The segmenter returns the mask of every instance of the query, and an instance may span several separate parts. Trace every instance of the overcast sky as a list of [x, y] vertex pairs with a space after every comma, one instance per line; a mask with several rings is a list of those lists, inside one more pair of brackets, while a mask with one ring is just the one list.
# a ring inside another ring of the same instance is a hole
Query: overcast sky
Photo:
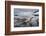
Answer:
[[39, 14], [39, 9], [24, 9], [18, 8], [14, 8], [14, 15], [23, 16], [35, 16], [32, 14]]

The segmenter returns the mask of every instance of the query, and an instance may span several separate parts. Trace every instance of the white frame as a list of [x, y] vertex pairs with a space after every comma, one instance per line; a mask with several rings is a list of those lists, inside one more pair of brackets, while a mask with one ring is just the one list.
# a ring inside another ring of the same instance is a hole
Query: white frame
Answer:
[[[11, 26], [10, 30], [11, 32], [16, 31], [22, 31], [33, 30], [42, 30], [42, 7], [40, 6], [28, 6], [16, 5], [11, 5]], [[30, 8], [34, 9], [37, 8], [35, 9], [39, 9], [39, 27], [14, 27], [14, 19], [13, 21], [14, 15], [14, 8], [25, 8], [32, 9]], [[27, 30], [27, 28], [28, 28], [28, 29]]]

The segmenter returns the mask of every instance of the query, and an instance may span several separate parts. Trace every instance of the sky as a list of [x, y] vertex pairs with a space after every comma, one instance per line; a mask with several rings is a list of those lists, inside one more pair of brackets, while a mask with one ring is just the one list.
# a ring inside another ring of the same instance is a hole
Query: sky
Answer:
[[39, 9], [28, 9], [18, 8], [14, 8], [14, 17], [15, 15], [22, 16], [26, 16], [31, 17], [35, 15], [39, 15]]

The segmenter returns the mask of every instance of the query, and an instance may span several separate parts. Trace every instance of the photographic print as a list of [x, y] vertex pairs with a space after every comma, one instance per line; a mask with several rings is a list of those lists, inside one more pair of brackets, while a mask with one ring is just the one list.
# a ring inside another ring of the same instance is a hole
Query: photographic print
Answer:
[[45, 3], [41, 3], [29, 2], [25, 2], [13, 1], [5, 1], [5, 34], [7, 35], [11, 35], [24, 34], [31, 34], [40, 33], [44, 33], [45, 31], [45, 20], [44, 22], [45, 18], [45, 12], [44, 14], [45, 10], [44, 7], [45, 9], [44, 4]]
[[[11, 5], [11, 31], [21, 31], [34, 30], [41, 30], [42, 28], [41, 29], [42, 25], [42, 15], [41, 17], [42, 13], [41, 15], [42, 11], [41, 12], [42, 8], [43, 7], [37, 6], [28, 6], [16, 5]], [[41, 18], [41, 19], [40, 20], [40, 18]]]
[[38, 27], [39, 25], [39, 9], [28, 9], [24, 8], [26, 9], [20, 8], [14, 8], [14, 27]]

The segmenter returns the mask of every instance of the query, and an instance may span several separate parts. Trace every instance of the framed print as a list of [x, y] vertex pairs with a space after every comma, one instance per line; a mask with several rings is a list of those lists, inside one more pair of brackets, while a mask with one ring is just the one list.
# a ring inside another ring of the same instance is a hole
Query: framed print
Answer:
[[45, 18], [45, 10], [44, 3], [40, 3], [30, 2], [26, 2], [14, 1], [5, 1], [5, 34], [8, 35], [13, 35], [17, 34], [15, 35], [20, 34], [27, 34], [40, 33], [44, 33], [45, 29], [45, 20], [44, 22]]

